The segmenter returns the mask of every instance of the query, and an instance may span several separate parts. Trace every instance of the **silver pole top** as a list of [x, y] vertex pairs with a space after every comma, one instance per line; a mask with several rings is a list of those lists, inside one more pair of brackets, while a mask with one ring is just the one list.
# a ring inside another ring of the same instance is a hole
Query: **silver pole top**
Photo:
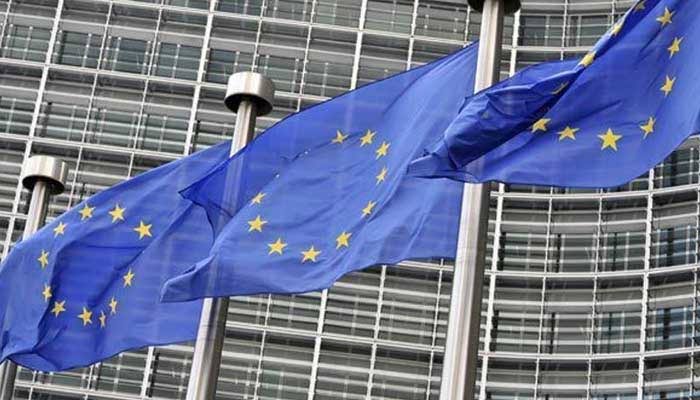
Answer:
[[268, 114], [273, 109], [274, 94], [275, 90], [273, 82], [268, 78], [261, 74], [253, 72], [238, 72], [229, 77], [225, 101], [226, 106], [234, 113], [238, 111], [239, 106], [242, 101], [247, 100], [253, 101], [256, 105], [256, 116], [260, 116]]
[[63, 161], [55, 157], [40, 155], [29, 157], [23, 167], [22, 176], [22, 183], [25, 188], [32, 190], [36, 182], [41, 180], [47, 182], [50, 192], [55, 195], [63, 192], [65, 188], [65, 183], [68, 171], [68, 165]]
[[[517, 11], [521, 8], [521, 0], [502, 0], [504, 7], [504, 12], [506, 15], [515, 13]], [[485, 0], [468, 0], [468, 4], [474, 9], [482, 13]]]

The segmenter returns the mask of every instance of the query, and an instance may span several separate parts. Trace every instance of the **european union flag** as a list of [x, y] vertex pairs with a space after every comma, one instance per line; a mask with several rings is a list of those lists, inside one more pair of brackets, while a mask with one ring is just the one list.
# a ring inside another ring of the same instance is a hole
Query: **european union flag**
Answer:
[[206, 296], [264, 293], [298, 293], [326, 288], [346, 273], [379, 263], [394, 263], [407, 259], [424, 259], [432, 257], [453, 257], [455, 252], [462, 185], [448, 180], [432, 180], [405, 176], [407, 164], [451, 124], [465, 98], [473, 92], [477, 48], [472, 46], [432, 63], [361, 88], [287, 118], [265, 132], [229, 162], [188, 189], [185, 195], [206, 208], [219, 233], [209, 255], [182, 275], [167, 282], [164, 292], [165, 301], [180, 301]]
[[700, 0], [641, 0], [624, 15], [582, 60], [546, 64], [525, 70], [508, 80], [469, 98], [459, 115], [438, 141], [428, 148], [428, 154], [410, 165], [411, 174], [419, 176], [447, 177], [468, 182], [500, 181], [510, 183], [581, 187], [608, 187], [622, 184], [644, 173], [661, 161], [690, 135], [700, 131], [700, 65]]
[[159, 302], [162, 283], [206, 255], [214, 239], [204, 210], [179, 195], [178, 190], [187, 186], [227, 159], [230, 145], [223, 144], [145, 173], [89, 198], [56, 219], [25, 241], [18, 243], [0, 268], [0, 360], [8, 358], [21, 365], [37, 370], [52, 371], [88, 365], [130, 348], [192, 340], [196, 337], [201, 302], [166, 304]]

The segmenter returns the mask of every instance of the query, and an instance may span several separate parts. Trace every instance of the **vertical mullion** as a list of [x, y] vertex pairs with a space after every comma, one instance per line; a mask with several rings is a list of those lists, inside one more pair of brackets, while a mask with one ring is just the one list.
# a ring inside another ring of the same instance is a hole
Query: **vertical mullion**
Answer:
[[599, 281], [597, 275], [594, 275], [593, 282], [593, 294], [591, 308], [590, 332], [588, 336], [590, 341], [588, 349], [587, 372], [586, 395], [586, 399], [591, 400], [591, 393], [592, 385], [591, 381], [592, 377], [592, 365], [593, 355], [595, 340], [595, 323], [596, 313], [597, 291]]
[[204, 36], [201, 49], [197, 75], [190, 112], [190, 116], [183, 151], [183, 156], [193, 152], [197, 143], [193, 143], [195, 132], [194, 132], [197, 120], [196, 116], [198, 108], [200, 96], [206, 70], [206, 63], [209, 52], [211, 34], [213, 27], [213, 19], [217, 4], [217, 0], [210, 0], [210, 5], [208, 13]]
[[[86, 110], [85, 125], [82, 132], [81, 143], [85, 143], [89, 129], [91, 117], [95, 100], [95, 94], [99, 79], [99, 71], [102, 67], [103, 59], [105, 56], [108, 34], [113, 11], [113, 2], [110, 1], [108, 7], [107, 14], [103, 28], [103, 35], [97, 61], [96, 70], [87, 109]], [[76, 185], [77, 183], [77, 165], [76, 166], [76, 172], [70, 185], [70, 192], [68, 202], [68, 208], [72, 208]], [[78, 152], [77, 164], [81, 162], [83, 153], [83, 146], [81, 145]]]
[[257, 399], [259, 395], [258, 391], [261, 385], [261, 377], [263, 373], [262, 369], [262, 365], [264, 356], [265, 346], [267, 339], [268, 329], [270, 314], [271, 305], [272, 301], [271, 299], [271, 295], [267, 295], [267, 300], [264, 323], [263, 324], [263, 330], [262, 334], [261, 343], [256, 374], [256, 380], [254, 388], [254, 399]]
[[597, 222], [594, 237], [594, 250], [593, 259], [594, 263], [593, 268], [594, 273], [593, 284], [593, 295], [591, 311], [590, 331], [589, 338], [590, 342], [588, 352], [587, 395], [587, 399], [591, 399], [592, 381], [592, 363], [596, 340], [596, 320], [598, 313], [598, 309], [597, 305], [598, 301], [598, 292], [599, 281], [598, 276], [600, 272], [599, 268], [600, 252], [600, 246], [602, 226], [602, 218], [603, 208], [602, 210], [603, 197], [599, 193], [598, 201]]
[[565, 50], [567, 46], [567, 31], [569, 28], [569, 18], [568, 12], [569, 4], [569, 0], [564, 0], [564, 11], [562, 17], [563, 18], [562, 23], [562, 36], [560, 46], [560, 58], [563, 59], [565, 58]]
[[440, 269], [438, 273], [438, 283], [436, 295], [435, 309], [433, 315], [433, 328], [431, 342], [431, 356], [429, 368], [429, 376], [426, 393], [426, 400], [429, 400], [431, 388], [434, 365], [434, 360], [437, 342], [437, 333], [439, 321], [440, 303], [442, 292], [444, 265], [444, 260], [441, 259], [440, 264]]
[[414, 3], [412, 11], [412, 15], [410, 31], [408, 53], [406, 64], [406, 70], [410, 70], [412, 61], [414, 44], [414, 39], [416, 27], [417, 14], [418, 6], [418, 0], [414, 0]]
[[494, 231], [493, 235], [491, 264], [489, 274], [489, 291], [488, 295], [486, 325], [484, 336], [484, 355], [482, 358], [482, 367], [480, 379], [479, 399], [486, 399], [486, 389], [489, 357], [491, 353], [491, 346], [493, 326], [494, 311], [495, 293], [498, 274], [497, 268], [498, 262], [498, 256], [501, 243], [500, 242], [501, 228], [503, 216], [504, 191], [505, 185], [499, 183], [499, 188], [496, 197], [496, 215], [494, 225]]
[[[91, 45], [93, 36], [93, 32], [91, 32], [87, 34], [86, 38], [86, 42], [84, 46], [83, 47], [83, 53], [81, 59], [81, 67], [86, 68], [87, 68], [87, 62], [89, 55]], [[65, 46], [65, 40], [63, 43], [64, 43]]]
[[698, 294], [697, 290], [698, 282], [698, 270], [694, 268], [693, 275], [693, 301], [691, 306], [692, 314], [691, 345], [691, 350], [689, 356], [690, 357], [689, 368], [690, 375], [689, 376], [689, 397], [692, 398], [694, 390], [694, 374], [695, 350], [696, 346], [695, 344], [697, 316], [697, 298]]
[[13, 6], [14, 0], [8, 0], [6, 11], [4, 13], [4, 17], [2, 29], [0, 29], [0, 51], [3, 47], [3, 45], [7, 28], [9, 25], [9, 17], [10, 11]]
[[144, 136], [143, 140], [145, 143], [145, 131], [146, 127], [144, 125], [145, 114], [144, 110], [146, 105], [147, 98], [154, 61], [156, 60], [156, 54], [159, 48], [159, 41], [158, 40], [161, 22], [163, 17], [163, 7], [162, 5], [158, 7], [156, 26], [154, 33], [153, 40], [150, 46], [150, 52], [148, 64], [145, 68], [145, 77], [143, 90], [135, 128], [134, 138], [132, 147], [134, 150], [138, 149], [140, 132], [142, 127], [144, 128]]
[[367, 391], [365, 396], [366, 400], [371, 400], [371, 395], [373, 384], [375, 370], [377, 350], [377, 343], [379, 334], [381, 317], [382, 315], [384, 289], [386, 277], [386, 265], [382, 265], [381, 269], [380, 284], [378, 293], [377, 310], [373, 332], [372, 347], [371, 352], [370, 369], [368, 375]]
[[547, 290], [546, 292], [549, 250], [549, 238], [551, 230], [553, 207], [551, 196], [548, 200], [548, 220], [546, 230], [544, 257], [544, 271], [541, 283], [541, 296], [540, 315], [537, 345], [537, 354], [535, 378], [534, 398], [537, 398], [539, 389], [540, 373], [540, 355], [542, 352], [542, 340], [544, 325], [544, 313], [546, 304], [546, 300]]
[[536, 360], [535, 361], [535, 379], [533, 395], [533, 399], [538, 399], [539, 386], [540, 378], [540, 365], [541, 359], [538, 353]]
[[360, 15], [358, 23], [358, 32], [356, 40], [355, 51], [352, 71], [351, 82], [350, 90], [354, 90], [357, 86], [357, 82], [359, 73], [359, 69], [361, 54], [362, 45], [363, 41], [364, 29], [367, 7], [368, 0], [362, 0], [362, 3], [360, 11]]
[[148, 347], [143, 376], [141, 387], [140, 395], [143, 399], [148, 397], [148, 392], [150, 388], [151, 378], [154, 367], [155, 355], [155, 351], [153, 346]]
[[[2, 253], [0, 255], [4, 260], [7, 256], [11, 243], [12, 234], [14, 230], [14, 226], [17, 219], [15, 215], [11, 215], [8, 221], [8, 228], [4, 238], [3, 249]], [[17, 202], [14, 202], [13, 205], [17, 204]]]
[[[696, 191], [696, 198], [695, 221], [695, 225], [693, 235], [695, 236], [694, 245], [693, 263], [700, 263], [700, 200], [700, 186], [698, 186], [695, 191]], [[690, 175], [698, 175], [698, 171], [692, 171]], [[692, 164], [692, 157], [691, 159], [691, 166]]]
[[646, 216], [645, 239], [644, 262], [642, 303], [640, 327], [639, 349], [640, 353], [638, 360], [637, 400], [643, 400], [644, 392], [644, 383], [645, 359], [647, 331], [647, 321], [649, 294], [649, 273], [650, 269], [652, 225], [653, 212], [654, 169], [650, 169], [648, 178], [647, 205]]
[[547, 222], [544, 253], [544, 271], [542, 281], [541, 297], [540, 316], [537, 346], [537, 353], [541, 355], [542, 349], [542, 336], [544, 325], [544, 312], [546, 301], [545, 302], [547, 278], [548, 261], [549, 251], [549, 241], [552, 219], [552, 200], [550, 197], [548, 200], [548, 222]]
[[[44, 95], [50, 67], [51, 58], [61, 16], [63, 7], [63, 0], [58, 0], [55, 13], [47, 50], [42, 68], [42, 74], [37, 92], [36, 100], [29, 132], [24, 154], [24, 160], [28, 159], [31, 153], [31, 149], [34, 139]], [[15, 196], [12, 213], [18, 213], [18, 210], [23, 186], [20, 179], [18, 181], [15, 192]], [[28, 44], [31, 39], [28, 38]], [[7, 21], [4, 23], [7, 25]], [[9, 4], [8, 11], [9, 13]]]
[[514, 20], [511, 49], [509, 75], [512, 76], [516, 73], [517, 58], [517, 54], [519, 50], [519, 36], [520, 22], [521, 10], [519, 9], [514, 15]]
[[463, 42], [468, 44], [469, 40], [469, 30], [471, 19], [470, 21], [472, 10], [471, 6], [468, 5], [465, 17], [465, 28], [463, 34]]
[[258, 16], [258, 24], [255, 41], [253, 53], [253, 58], [251, 62], [251, 71], [257, 71], [257, 66], [259, 58], [259, 51], [262, 32], [263, 20], [263, 16], [266, 8], [267, 0], [262, 0], [260, 13]]
[[325, 321], [325, 314], [328, 296], [328, 289], [324, 289], [321, 293], [321, 299], [315, 339], [314, 348], [314, 352], [312, 362], [312, 368], [309, 381], [309, 387], [307, 399], [309, 400], [313, 400], [314, 396], [318, 372], [318, 364], [319, 364], [322, 339]]
[[304, 58], [302, 62], [302, 70], [301, 74], [299, 91], [299, 95], [297, 99], [297, 110], [301, 110], [302, 100], [304, 93], [309, 57], [310, 45], [313, 27], [313, 17], [314, 17], [316, 1], [314, 0], [311, 6], [311, 11], [308, 24], [308, 28], [307, 35], [304, 52]]
[[[691, 342], [692, 349], [691, 358], [691, 397], [695, 388], [694, 359], [696, 354], [695, 352], [697, 345], [697, 340], [699, 333], [697, 328], [698, 320], [698, 312], [700, 312], [698, 308], [698, 301], [700, 293], [698, 291], [699, 280], [698, 275], [700, 272], [696, 267], [694, 270], [694, 284], [693, 293], [694, 293], [692, 306], [693, 318], [693, 322]], [[696, 189], [697, 202], [696, 205], [696, 222], [695, 233], [696, 237], [695, 244], [695, 263], [699, 263], [700, 259], [698, 257], [699, 252], [700, 230], [700, 187]], [[695, 171], [693, 172], [696, 174], [699, 172]]]

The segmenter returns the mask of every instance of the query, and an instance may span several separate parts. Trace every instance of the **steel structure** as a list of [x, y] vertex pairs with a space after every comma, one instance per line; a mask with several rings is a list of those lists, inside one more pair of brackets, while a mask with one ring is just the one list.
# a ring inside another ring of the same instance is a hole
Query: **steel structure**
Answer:
[[[195, 342], [192, 366], [187, 392], [187, 400], [210, 399], [215, 397], [226, 331], [226, 327], [229, 305], [229, 298], [204, 298], [197, 337]], [[247, 71], [233, 74], [229, 77], [226, 95], [224, 102], [231, 111], [236, 113], [236, 122], [230, 149], [231, 157], [245, 147], [255, 137], [255, 126], [257, 118], [267, 114], [272, 111], [274, 99], [274, 83], [263, 75]], [[240, 181], [240, 176], [234, 175], [225, 180], [233, 183], [226, 193], [225, 199], [236, 199], [241, 193], [236, 187]]]
[[[490, 187], [489, 183], [473, 184], [466, 183], [463, 187], [456, 254], [454, 258], [454, 272], [446, 342], [444, 351], [443, 366], [440, 394], [441, 400], [473, 399], [475, 391], [481, 327], [482, 290], [485, 267], [487, 234], [489, 219]], [[468, 4], [474, 9], [482, 14], [474, 92], [479, 92], [499, 82], [500, 75], [500, 66], [504, 20], [506, 13], [515, 13], [520, 7], [520, 0], [470, 0]]]
[[[363, 84], [428, 61], [478, 38], [481, 17], [458, 0], [168, 0], [162, 1], [0, 0], [0, 254], [5, 255], [24, 230], [27, 192], [21, 190], [20, 167], [32, 154], [58, 156], [70, 164], [65, 193], [49, 201], [49, 220], [84, 197], [158, 165], [231, 137], [234, 121], [223, 103], [229, 74], [253, 69], [273, 79], [277, 89], [273, 112], [257, 121], [261, 130], [283, 116]], [[677, 399], [697, 396], [700, 373], [698, 303], [700, 299], [698, 229], [700, 222], [700, 152], [693, 137], [663, 164], [622, 188], [588, 191], [492, 185], [482, 312], [482, 334], [477, 389], [482, 399]], [[380, 266], [345, 277], [329, 291], [295, 296], [258, 296], [231, 299], [218, 390], [221, 399], [438, 399], [453, 275], [450, 262], [408, 262], [400, 268]], [[191, 365], [192, 344], [131, 351], [95, 366], [58, 374], [19, 371], [15, 395], [16, 399], [184, 399]], [[524, 0], [521, 11], [505, 20], [501, 78], [537, 61], [581, 56], [633, 2], [610, 0]]]

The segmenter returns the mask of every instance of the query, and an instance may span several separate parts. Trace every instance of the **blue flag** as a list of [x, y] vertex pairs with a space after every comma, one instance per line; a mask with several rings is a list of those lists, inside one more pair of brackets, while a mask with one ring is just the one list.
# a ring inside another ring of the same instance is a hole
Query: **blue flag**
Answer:
[[623, 16], [582, 60], [544, 64], [525, 70], [511, 78], [468, 99], [460, 114], [437, 142], [428, 147], [428, 154], [409, 165], [411, 175], [445, 177], [468, 182], [500, 181], [510, 183], [579, 187], [608, 187], [620, 185], [646, 172], [660, 162], [690, 135], [700, 131], [700, 65], [700, 0], [645, 0], [639, 2]]
[[394, 263], [407, 259], [425, 259], [433, 257], [455, 257], [461, 184], [447, 180], [432, 180], [405, 176], [407, 165], [444, 131], [457, 114], [464, 100], [473, 90], [477, 47], [471, 46], [432, 63], [361, 88], [287, 118], [265, 132], [229, 162], [188, 189], [184, 194], [207, 209], [218, 235], [209, 255], [180, 276], [169, 281], [164, 288], [164, 300], [179, 301], [202, 297], [265, 293], [299, 293], [327, 288], [346, 273], [379, 263]]
[[196, 336], [202, 302], [166, 304], [160, 302], [160, 291], [163, 283], [207, 255], [213, 241], [212, 229], [202, 208], [181, 197], [178, 190], [187, 186], [227, 159], [230, 145], [223, 144], [157, 168], [95, 195], [63, 214], [25, 241], [18, 243], [0, 267], [0, 361], [8, 358], [19, 364], [36, 370], [53, 371], [88, 365], [128, 349], [193, 340]]

